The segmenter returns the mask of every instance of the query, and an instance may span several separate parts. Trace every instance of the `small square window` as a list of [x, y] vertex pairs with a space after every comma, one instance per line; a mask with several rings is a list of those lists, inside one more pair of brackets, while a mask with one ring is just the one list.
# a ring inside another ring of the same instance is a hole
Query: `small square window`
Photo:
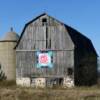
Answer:
[[47, 25], [47, 19], [45, 18], [42, 19], [42, 23], [43, 27], [45, 25]]

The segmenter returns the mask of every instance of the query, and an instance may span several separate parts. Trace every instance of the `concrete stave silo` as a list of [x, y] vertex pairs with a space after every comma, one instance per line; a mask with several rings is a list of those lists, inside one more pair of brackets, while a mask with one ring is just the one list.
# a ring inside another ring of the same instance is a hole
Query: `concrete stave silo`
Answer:
[[0, 60], [1, 68], [6, 77], [7, 80], [16, 80], [16, 56], [14, 48], [16, 44], [19, 37], [11, 28], [11, 31], [7, 33], [6, 33], [5, 37], [1, 40], [0, 41]]

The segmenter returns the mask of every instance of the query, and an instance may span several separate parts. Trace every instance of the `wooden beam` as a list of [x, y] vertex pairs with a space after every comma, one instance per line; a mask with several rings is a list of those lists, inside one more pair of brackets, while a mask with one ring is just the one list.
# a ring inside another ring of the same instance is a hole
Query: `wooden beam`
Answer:
[[54, 49], [56, 50], [50, 49], [49, 49], [37, 50], [39, 49], [35, 50], [15, 50], [18, 51], [24, 52], [37, 51], [73, 51], [73, 48], [72, 50], [68, 49], [61, 50], [59, 49]]

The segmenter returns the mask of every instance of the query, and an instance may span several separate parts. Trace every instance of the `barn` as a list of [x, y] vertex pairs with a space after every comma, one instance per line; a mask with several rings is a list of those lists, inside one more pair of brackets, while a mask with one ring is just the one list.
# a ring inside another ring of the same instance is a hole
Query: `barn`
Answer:
[[21, 84], [23, 80], [23, 84], [35, 86], [41, 86], [41, 87], [58, 85], [65, 86], [84, 85], [92, 85], [97, 83], [97, 54], [95, 49], [90, 39], [85, 36], [76, 30], [69, 26], [52, 17], [45, 13], [43, 13], [32, 20], [26, 24], [17, 43], [15, 47], [16, 53], [16, 80], [17, 84]]

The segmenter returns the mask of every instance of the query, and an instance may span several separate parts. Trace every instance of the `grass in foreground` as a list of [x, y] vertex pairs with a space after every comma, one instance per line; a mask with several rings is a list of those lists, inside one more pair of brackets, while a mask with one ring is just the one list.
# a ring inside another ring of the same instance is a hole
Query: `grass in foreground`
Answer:
[[51, 89], [37, 89], [31, 88], [19, 87], [15, 85], [15, 82], [1, 82], [0, 85], [0, 100], [100, 100], [100, 88], [99, 86], [87, 87], [78, 87], [72, 88], [68, 89], [70, 88], [65, 89], [61, 88]]

